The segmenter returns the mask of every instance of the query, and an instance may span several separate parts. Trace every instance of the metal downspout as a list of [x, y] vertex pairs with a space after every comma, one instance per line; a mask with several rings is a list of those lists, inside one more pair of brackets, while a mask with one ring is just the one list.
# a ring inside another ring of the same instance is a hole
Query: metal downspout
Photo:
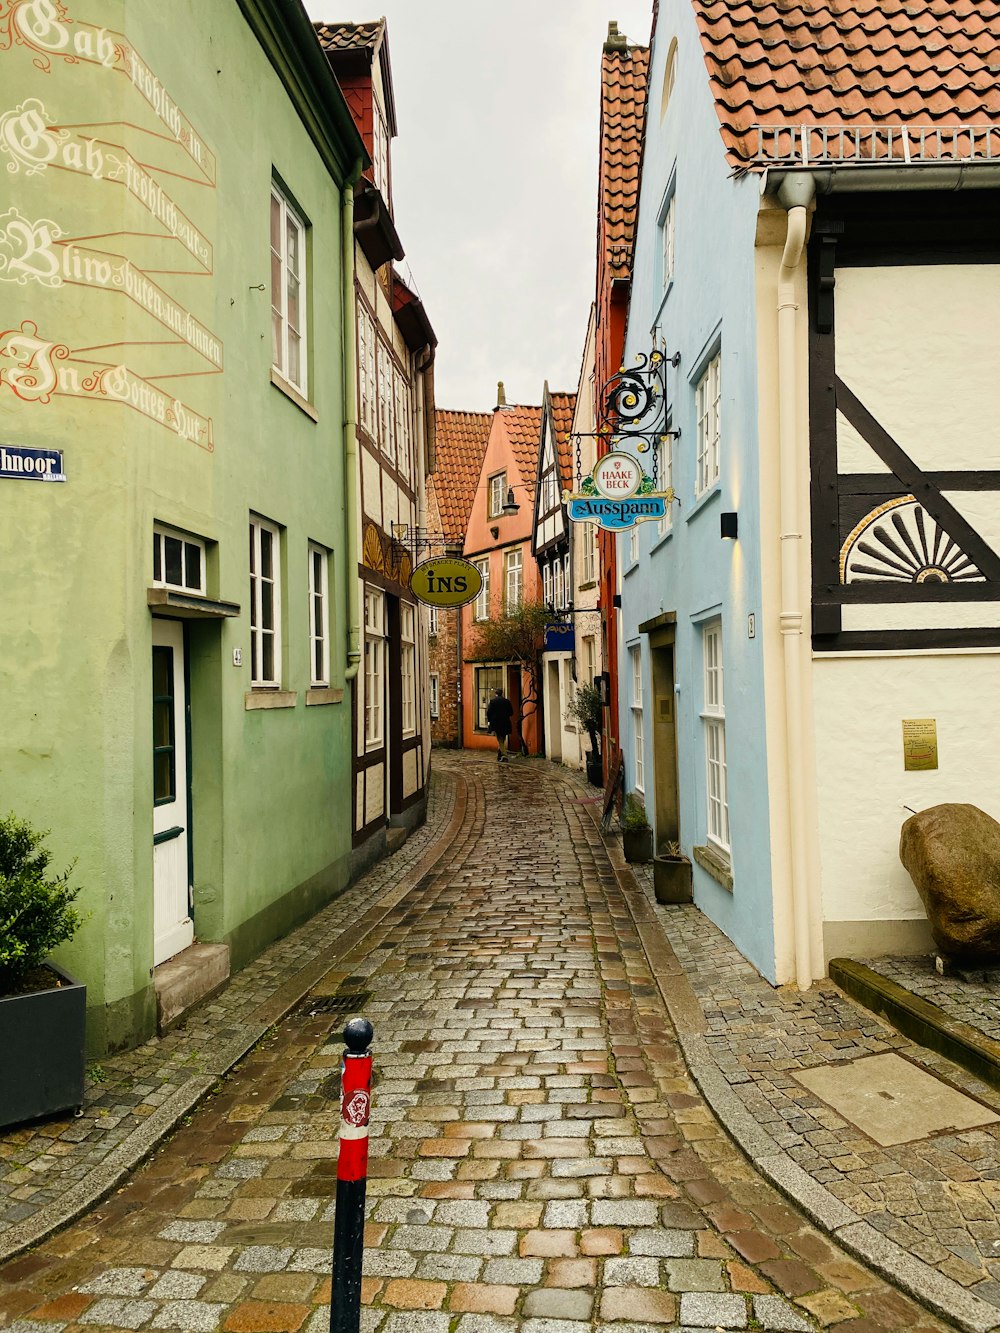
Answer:
[[800, 571], [802, 524], [799, 503], [797, 324], [796, 274], [800, 264], [806, 239], [808, 209], [816, 190], [810, 176], [800, 174], [784, 179], [778, 198], [787, 211], [787, 230], [779, 277], [777, 298], [778, 340], [781, 586], [780, 632], [783, 644], [786, 760], [793, 944], [797, 985], [804, 991], [813, 983], [811, 940], [811, 900], [808, 865], [804, 774], [803, 699], [801, 665], [803, 618]]
[[361, 660], [361, 636], [359, 580], [359, 502], [357, 431], [357, 372], [355, 318], [355, 261], [353, 220], [354, 184], [360, 175], [361, 166], [360, 162], [344, 186], [342, 204], [342, 225], [344, 404], [343, 444], [344, 448], [344, 500], [345, 504], [347, 608], [345, 684], [352, 682], [357, 676]]

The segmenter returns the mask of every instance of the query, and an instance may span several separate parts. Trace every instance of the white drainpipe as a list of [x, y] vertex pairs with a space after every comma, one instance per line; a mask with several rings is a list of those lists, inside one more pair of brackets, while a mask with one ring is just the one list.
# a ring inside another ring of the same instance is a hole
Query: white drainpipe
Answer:
[[783, 644], [786, 761], [792, 909], [792, 942], [798, 988], [807, 989], [813, 981], [812, 936], [812, 894], [810, 886], [806, 821], [802, 657], [803, 611], [800, 571], [802, 528], [799, 497], [800, 440], [798, 434], [799, 382], [797, 372], [798, 305], [795, 282], [806, 240], [808, 209], [816, 193], [812, 177], [803, 173], [784, 177], [778, 197], [788, 214], [786, 240], [779, 273], [777, 308], [778, 326], [779, 436], [781, 574], [780, 630]]

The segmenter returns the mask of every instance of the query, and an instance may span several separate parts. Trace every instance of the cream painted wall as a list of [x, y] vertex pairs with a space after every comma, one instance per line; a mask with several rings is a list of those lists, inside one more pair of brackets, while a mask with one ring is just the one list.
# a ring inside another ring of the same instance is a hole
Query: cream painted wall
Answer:
[[[1000, 651], [970, 650], [884, 654], [819, 654], [813, 660], [823, 918], [827, 923], [924, 921], [924, 907], [898, 857], [899, 830], [909, 813], [946, 801], [972, 802], [1000, 819], [1000, 755], [984, 718], [1000, 677]], [[995, 312], [1000, 302], [1000, 266], [941, 266], [843, 268], [837, 271], [837, 372], [907, 453], [925, 469], [1000, 468], [1000, 379], [992, 370], [997, 344]], [[1000, 624], [1000, 609], [994, 604], [845, 606], [844, 629], [925, 628]], [[903, 770], [902, 720], [933, 717], [937, 721], [940, 767], [937, 771], [908, 773]], [[992, 545], [1000, 546], [1000, 518], [993, 494], [950, 492], [948, 498]], [[882, 472], [887, 470], [841, 416], [837, 431], [841, 469]]]
[[[943, 802], [971, 802], [1000, 820], [1000, 756], [990, 727], [984, 725], [984, 703], [995, 696], [1000, 675], [1000, 652], [954, 652], [877, 656], [828, 656], [815, 661], [814, 690], [822, 756], [818, 774], [818, 793], [824, 917], [827, 921], [924, 919], [924, 908], [898, 857], [899, 829], [909, 813]], [[902, 720], [936, 718], [940, 768], [934, 772], [905, 772], [903, 767]]]

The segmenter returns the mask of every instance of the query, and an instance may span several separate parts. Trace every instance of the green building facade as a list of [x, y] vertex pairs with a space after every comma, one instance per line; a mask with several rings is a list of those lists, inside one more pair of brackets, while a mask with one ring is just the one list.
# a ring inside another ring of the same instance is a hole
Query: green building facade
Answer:
[[146, 1038], [156, 1027], [155, 969], [198, 941], [228, 946], [232, 971], [345, 887], [351, 850], [351, 680], [358, 659], [347, 571], [358, 564], [343, 497], [357, 484], [345, 461], [345, 399], [353, 394], [352, 305], [345, 321], [344, 290], [351, 290], [351, 191], [365, 152], [299, 0], [12, 0], [0, 21], [0, 669], [0, 806], [48, 829], [56, 863], [73, 861], [87, 923], [56, 960], [88, 985], [88, 1045], [96, 1053]]

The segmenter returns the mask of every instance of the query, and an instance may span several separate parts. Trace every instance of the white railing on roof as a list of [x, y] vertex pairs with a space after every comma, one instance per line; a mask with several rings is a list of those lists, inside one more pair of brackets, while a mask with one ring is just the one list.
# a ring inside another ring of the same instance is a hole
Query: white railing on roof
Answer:
[[756, 136], [755, 161], [761, 165], [834, 166], [894, 165], [946, 163], [951, 164], [975, 161], [1000, 161], [1000, 124], [950, 126], [896, 125], [845, 125], [840, 123], [825, 125], [758, 124], [753, 127]]

